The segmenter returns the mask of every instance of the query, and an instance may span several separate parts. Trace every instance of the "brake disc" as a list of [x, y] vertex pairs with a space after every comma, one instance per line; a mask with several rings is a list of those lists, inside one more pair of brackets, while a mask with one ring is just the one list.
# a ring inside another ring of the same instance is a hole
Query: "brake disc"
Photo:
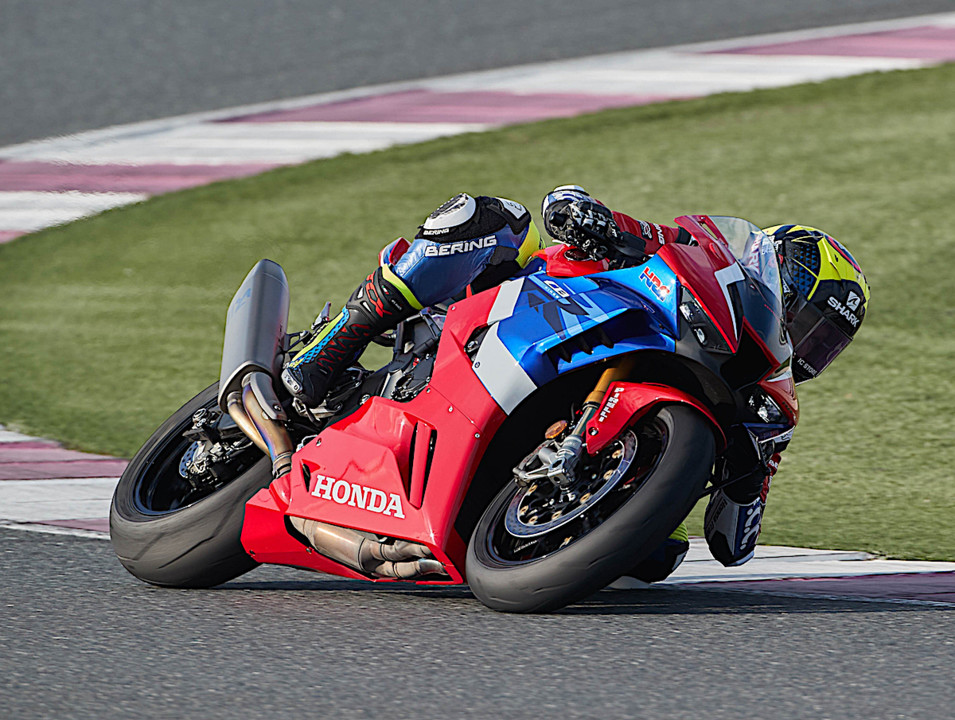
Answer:
[[[636, 454], [637, 438], [633, 431], [628, 431], [609, 449], [605, 450], [578, 472], [579, 481], [568, 491], [562, 489], [554, 483], [542, 481], [520, 490], [512, 499], [505, 513], [504, 519], [505, 529], [515, 537], [530, 538], [546, 534], [576, 519], [616, 487], [625, 476]], [[609, 453], [616, 465], [591, 476], [592, 466], [597, 465]]]

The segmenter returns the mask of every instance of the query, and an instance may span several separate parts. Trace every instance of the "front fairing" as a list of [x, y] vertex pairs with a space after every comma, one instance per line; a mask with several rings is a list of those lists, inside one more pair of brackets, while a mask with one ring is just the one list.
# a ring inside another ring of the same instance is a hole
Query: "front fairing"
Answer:
[[792, 352], [785, 326], [781, 275], [774, 243], [758, 226], [744, 219], [730, 216], [682, 216], [675, 221], [690, 232], [699, 245], [710, 253], [728, 251], [743, 271], [742, 280], [721, 288], [729, 301], [740, 305], [738, 315], [749, 327], [765, 350], [775, 359], [777, 366], [786, 363]]
[[[668, 245], [641, 266], [598, 272], [583, 267], [579, 277], [554, 276], [542, 271], [504, 284], [487, 330], [475, 341], [481, 346], [473, 357], [475, 372], [508, 414], [528, 395], [564, 373], [622, 354], [640, 351], [647, 358], [652, 351], [667, 356], [653, 359], [640, 372], [650, 372], [658, 381], [674, 383], [705, 399], [726, 423], [739, 421], [739, 409], [747, 403], [740, 393], [788, 363], [792, 351], [784, 326], [778, 266], [771, 240], [753, 224], [737, 218], [682, 217], [696, 232], [698, 246]], [[679, 311], [685, 289], [699, 299], [725, 336], [729, 351], [721, 354], [701, 347]]]

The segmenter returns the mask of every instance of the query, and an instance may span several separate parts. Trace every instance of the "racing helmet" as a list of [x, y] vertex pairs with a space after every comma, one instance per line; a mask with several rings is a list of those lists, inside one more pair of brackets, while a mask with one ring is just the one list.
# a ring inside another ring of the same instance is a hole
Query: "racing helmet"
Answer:
[[816, 377], [848, 346], [862, 323], [870, 297], [870, 289], [858, 263], [842, 244], [818, 229], [799, 225], [781, 225], [763, 230], [774, 240], [780, 262], [788, 330], [793, 347], [793, 376], [797, 384]]

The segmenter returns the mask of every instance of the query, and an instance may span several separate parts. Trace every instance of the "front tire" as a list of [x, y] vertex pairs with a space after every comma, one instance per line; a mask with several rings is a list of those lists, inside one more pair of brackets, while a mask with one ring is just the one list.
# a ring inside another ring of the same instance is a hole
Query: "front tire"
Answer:
[[243, 549], [240, 540], [245, 504], [258, 490], [269, 485], [272, 479], [270, 461], [255, 447], [243, 452], [236, 477], [198, 499], [178, 499], [174, 484], [184, 482], [178, 476], [178, 464], [189, 443], [181, 434], [191, 426], [195, 410], [215, 407], [218, 385], [214, 384], [192, 399], [157, 429], [128, 465], [115, 490], [110, 511], [110, 536], [115, 551], [122, 565], [137, 578], [155, 585], [173, 587], [211, 587], [233, 579], [258, 565]]
[[[714, 432], [700, 413], [686, 406], [673, 405], [664, 407], [637, 425], [638, 434], [650, 430], [664, 438], [646, 476], [638, 479], [637, 486], [626, 499], [605, 518], [599, 518], [601, 504], [611, 502], [612, 493], [596, 504], [591, 512], [598, 520], [580, 521], [581, 534], [560, 544], [542, 539], [545, 549], [541, 556], [518, 556], [522, 547], [505, 528], [505, 514], [520, 489], [515, 482], [508, 483], [487, 508], [476, 526], [468, 547], [466, 566], [468, 582], [475, 596], [490, 609], [506, 612], [549, 612], [579, 600], [604, 587], [652, 552], [687, 515], [699, 497], [711, 472], [715, 456]], [[570, 525], [555, 529], [551, 534], [568, 535]], [[613, 492], [624, 492], [626, 484]]]

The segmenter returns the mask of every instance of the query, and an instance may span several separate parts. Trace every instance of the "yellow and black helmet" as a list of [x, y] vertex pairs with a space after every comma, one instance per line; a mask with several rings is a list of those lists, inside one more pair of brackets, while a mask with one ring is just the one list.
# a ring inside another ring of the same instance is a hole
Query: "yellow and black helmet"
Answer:
[[796, 383], [811, 379], [821, 373], [851, 341], [864, 319], [870, 296], [870, 290], [860, 266], [844, 246], [827, 234], [817, 229], [799, 225], [781, 225], [764, 230], [774, 239], [781, 266], [788, 328], [793, 347], [793, 372]]

